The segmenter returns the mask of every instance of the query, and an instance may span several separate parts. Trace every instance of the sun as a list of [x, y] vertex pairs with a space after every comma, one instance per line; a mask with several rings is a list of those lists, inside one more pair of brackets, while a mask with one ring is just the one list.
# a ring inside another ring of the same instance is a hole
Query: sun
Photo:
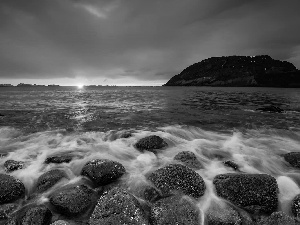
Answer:
[[82, 84], [77, 84], [77, 87], [80, 89], [82, 89], [84, 85]]

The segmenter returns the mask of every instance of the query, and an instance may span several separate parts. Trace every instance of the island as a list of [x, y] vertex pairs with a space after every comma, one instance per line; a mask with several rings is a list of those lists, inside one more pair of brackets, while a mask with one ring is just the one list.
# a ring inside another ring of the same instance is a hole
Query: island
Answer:
[[300, 71], [291, 62], [276, 60], [267, 55], [260, 55], [258, 56], [233, 56], [213, 57], [203, 60], [188, 67], [179, 74], [174, 76], [165, 84], [162, 86], [223, 86], [236, 87], [240, 86], [257, 87], [300, 87]]

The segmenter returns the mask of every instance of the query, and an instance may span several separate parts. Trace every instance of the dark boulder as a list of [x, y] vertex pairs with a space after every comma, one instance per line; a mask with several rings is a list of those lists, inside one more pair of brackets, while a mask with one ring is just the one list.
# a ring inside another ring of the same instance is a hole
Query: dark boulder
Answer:
[[181, 162], [185, 165], [193, 169], [199, 170], [197, 169], [202, 169], [203, 167], [200, 161], [199, 161], [194, 153], [190, 151], [181, 151], [183, 152], [179, 152], [176, 156], [175, 154], [174, 160], [180, 161]]
[[23, 183], [19, 180], [9, 175], [4, 174], [0, 174], [0, 204], [9, 203], [13, 202], [22, 197], [25, 195], [25, 187]]
[[11, 216], [14, 211], [18, 208], [18, 204], [10, 203], [11, 204], [0, 205], [0, 220], [7, 219]]
[[295, 197], [292, 202], [292, 207], [291, 205], [292, 212], [295, 217], [299, 217], [300, 219], [300, 194], [299, 194], [296, 196]]
[[274, 212], [277, 208], [278, 202], [278, 186], [275, 178], [269, 175], [265, 174], [232, 174], [221, 174], [216, 176], [213, 181], [216, 189], [217, 195], [225, 199], [230, 201], [236, 205], [243, 208], [247, 211], [254, 213], [270, 213]]
[[4, 167], [5, 167], [5, 171], [8, 173], [16, 170], [23, 169], [23, 168], [25, 164], [26, 163], [22, 161], [8, 160], [6, 162], [5, 160]]
[[18, 211], [14, 217], [9, 220], [7, 224], [12, 225], [12, 224], [21, 225], [48, 225], [51, 223], [52, 215], [51, 211], [45, 206], [43, 205], [28, 205]]
[[54, 192], [50, 197], [50, 202], [54, 207], [57, 211], [57, 212], [61, 214], [69, 217], [73, 216], [77, 216], [84, 213], [92, 206], [94, 193], [92, 189], [91, 189], [85, 185], [80, 185], [78, 186], [68, 187], [65, 189], [59, 190]]
[[53, 186], [62, 179], [64, 178], [68, 179], [68, 177], [66, 173], [62, 170], [54, 169], [55, 170], [51, 170], [43, 174], [38, 178], [37, 183], [36, 189], [38, 193], [41, 193], [47, 190]]
[[300, 168], [300, 152], [291, 152], [289, 153], [283, 155], [283, 156], [285, 160], [286, 161], [292, 166], [296, 168]]
[[281, 212], [275, 212], [270, 215], [272, 216], [266, 217], [262, 219], [257, 222], [258, 225], [295, 225], [300, 223], [298, 221], [296, 224], [295, 218], [289, 216], [283, 212], [279, 211]]
[[255, 110], [260, 111], [267, 112], [280, 113], [284, 112], [284, 110], [276, 106], [272, 105], [268, 106], [266, 106], [258, 108]]
[[67, 163], [71, 162], [74, 156], [66, 154], [64, 155], [60, 155], [50, 156], [46, 158], [45, 163], [48, 164], [52, 163], [56, 164]]
[[86, 176], [94, 182], [97, 186], [104, 185], [108, 184], [115, 181], [123, 175], [126, 171], [124, 167], [121, 163], [114, 161], [106, 159], [97, 159], [90, 161], [86, 164], [85, 165], [82, 170], [81, 175]]
[[140, 151], [145, 151], [143, 150], [149, 151], [155, 153], [157, 153], [157, 150], [162, 149], [168, 146], [168, 144], [160, 137], [156, 135], [153, 135], [146, 137], [139, 140], [134, 146]]
[[239, 225], [243, 224], [243, 222], [238, 212], [231, 207], [227, 205], [226, 207], [221, 207], [221, 206], [214, 203], [209, 207], [209, 208], [206, 213], [206, 223], [209, 225]]
[[121, 225], [125, 224], [136, 225], [149, 224], [147, 220], [140, 204], [136, 198], [125, 190], [117, 187], [105, 192], [98, 200], [98, 202], [91, 216], [89, 221], [89, 225], [97, 225], [99, 224], [104, 225], [108, 225], [112, 224], [117, 225]]
[[192, 202], [192, 200], [185, 196], [172, 196], [160, 200], [154, 203], [151, 209], [151, 213], [150, 217], [151, 221], [151, 224], [156, 225], [174, 224], [183, 225], [196, 225], [201, 224], [201, 220], [200, 211], [198, 207]]
[[191, 197], [197, 198], [201, 197], [204, 193], [206, 188], [205, 183], [200, 175], [193, 170], [186, 166], [179, 164], [171, 164], [159, 169], [151, 173], [148, 178], [154, 185], [157, 188], [162, 192], [163, 196], [168, 196], [175, 192], [181, 192], [186, 195], [193, 196]]
[[232, 161], [225, 161], [222, 163], [226, 166], [231, 168], [235, 170], [239, 170], [239, 166], [234, 162]]

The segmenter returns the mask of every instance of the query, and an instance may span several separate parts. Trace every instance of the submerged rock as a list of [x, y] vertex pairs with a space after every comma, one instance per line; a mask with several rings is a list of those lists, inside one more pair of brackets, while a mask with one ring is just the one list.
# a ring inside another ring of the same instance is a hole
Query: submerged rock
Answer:
[[239, 170], [239, 167], [235, 162], [231, 161], [224, 161], [223, 164], [228, 167], [230, 167], [235, 170]]
[[151, 224], [156, 225], [174, 224], [187, 225], [197, 225], [201, 223], [200, 211], [192, 201], [185, 196], [172, 196], [160, 200], [154, 203], [154, 204], [151, 208], [151, 214], [150, 218], [151, 220]]
[[62, 170], [54, 169], [55, 170], [51, 170], [43, 174], [39, 177], [37, 181], [37, 185], [36, 189], [38, 193], [44, 192], [53, 186], [62, 179], [64, 178], [68, 178], [67, 174], [63, 171]]
[[279, 211], [281, 212], [275, 212], [270, 215], [272, 216], [267, 217], [262, 219], [257, 222], [258, 225], [295, 225], [300, 223], [296, 223], [295, 219], [294, 218], [289, 216], [283, 212]]
[[48, 225], [51, 223], [52, 215], [51, 211], [45, 206], [43, 205], [28, 205], [30, 206], [26, 206], [18, 211], [15, 216], [8, 221], [7, 225], [14, 225], [12, 224], [19, 225], [44, 225]]
[[81, 175], [86, 176], [94, 182], [97, 186], [104, 185], [108, 184], [115, 181], [123, 175], [126, 171], [124, 167], [121, 163], [114, 161], [106, 159], [97, 159], [90, 161], [86, 164], [85, 165], [82, 170]]
[[147, 137], [146, 137], [139, 140], [134, 146], [140, 151], [145, 151], [143, 150], [149, 151], [155, 153], [157, 153], [157, 150], [167, 147], [168, 145], [162, 138], [156, 135], [152, 135]]
[[284, 112], [284, 110], [278, 107], [271, 105], [270, 106], [266, 106], [255, 109], [258, 111], [269, 112], [280, 113]]
[[213, 182], [215, 186], [218, 196], [230, 201], [236, 205], [243, 208], [247, 211], [254, 213], [270, 213], [274, 212], [277, 208], [278, 202], [278, 186], [275, 178], [269, 175], [265, 174], [232, 174], [222, 174], [218, 175], [214, 178]]
[[285, 160], [286, 161], [292, 166], [296, 168], [300, 168], [300, 152], [291, 152], [289, 153], [283, 155], [283, 156]]
[[299, 217], [300, 219], [300, 194], [299, 194], [296, 196], [295, 197], [292, 202], [292, 207], [291, 205], [292, 212], [295, 217]]
[[190, 151], [183, 151], [174, 156], [174, 160], [180, 161], [181, 162], [185, 165], [193, 169], [199, 170], [197, 169], [202, 169], [203, 167], [200, 161], [199, 161], [194, 153]]
[[17, 170], [22, 169], [24, 168], [25, 162], [22, 161], [8, 160], [4, 163], [5, 170], [7, 173]]
[[46, 158], [45, 163], [48, 164], [52, 163], [56, 164], [67, 163], [71, 162], [74, 156], [66, 154], [62, 155], [60, 155], [50, 156]]
[[212, 204], [206, 213], [206, 223], [209, 225], [239, 225], [243, 224], [243, 222], [238, 212], [231, 207], [227, 205], [226, 207], [222, 207], [216, 204]]
[[161, 191], [164, 196], [168, 196], [174, 192], [181, 192], [186, 195], [193, 196], [191, 197], [197, 198], [201, 197], [204, 193], [206, 188], [204, 181], [200, 175], [193, 170], [186, 166], [179, 164], [171, 164], [167, 166], [159, 169], [153, 172], [148, 178], [154, 185], [157, 188]]
[[144, 199], [150, 202], [154, 202], [159, 199], [162, 198], [162, 197], [158, 190], [153, 187], [149, 186], [147, 187], [145, 187], [144, 192]]
[[105, 225], [111, 225], [109, 224], [120, 225], [126, 224], [135, 225], [147, 225], [149, 224], [142, 209], [140, 204], [135, 197], [123, 189], [116, 187], [104, 193], [99, 199], [94, 211], [91, 216], [89, 221], [89, 225], [99, 225], [97, 224]]
[[18, 208], [18, 204], [10, 203], [11, 204], [0, 205], [0, 220], [7, 219], [9, 218], [14, 211]]
[[80, 186], [69, 187], [65, 189], [54, 192], [50, 197], [50, 202], [54, 207], [57, 211], [59, 213], [66, 216], [77, 216], [84, 213], [85, 212], [92, 206], [93, 190], [88, 187], [85, 185], [78, 185]]
[[9, 175], [4, 174], [0, 174], [0, 204], [9, 203], [13, 202], [17, 200], [25, 195], [25, 187], [23, 183], [19, 180]]

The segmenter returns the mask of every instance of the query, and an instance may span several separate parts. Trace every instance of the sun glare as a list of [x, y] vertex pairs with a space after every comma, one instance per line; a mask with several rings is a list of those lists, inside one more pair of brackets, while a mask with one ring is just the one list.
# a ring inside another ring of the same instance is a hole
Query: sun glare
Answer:
[[84, 85], [83, 84], [79, 84], [76, 86], [80, 89], [82, 89]]

